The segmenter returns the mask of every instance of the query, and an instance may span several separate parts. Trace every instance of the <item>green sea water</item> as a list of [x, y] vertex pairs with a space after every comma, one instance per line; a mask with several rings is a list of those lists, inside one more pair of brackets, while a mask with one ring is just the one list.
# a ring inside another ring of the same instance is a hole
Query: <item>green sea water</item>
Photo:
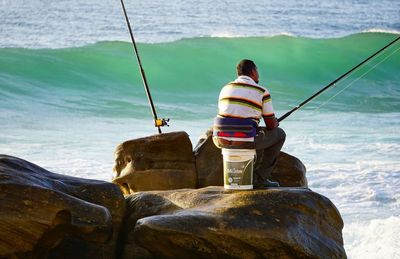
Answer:
[[[275, 109], [283, 111], [291, 108], [357, 64], [397, 36], [393, 34], [383, 33], [361, 33], [342, 38], [328, 39], [314, 39], [286, 36], [238, 38], [203, 38], [183, 39], [175, 42], [152, 44], [139, 44], [139, 50], [154, 101], [160, 113], [180, 119], [205, 118], [215, 112], [215, 104], [220, 88], [235, 77], [235, 64], [242, 58], [254, 59], [259, 68], [261, 78], [260, 83], [268, 88], [272, 93]], [[46, 113], [54, 109], [72, 113], [77, 112], [105, 116], [126, 116], [138, 118], [151, 115], [131, 44], [124, 42], [103, 42], [80, 47], [58, 49], [38, 49], [6, 48], [0, 49], [0, 109], [30, 109]], [[379, 113], [400, 111], [399, 95], [400, 67], [400, 60], [398, 52], [389, 57], [400, 45], [396, 44], [371, 62], [348, 77], [307, 107], [314, 109], [351, 83], [349, 88], [325, 105], [325, 109], [336, 111], [350, 111]], [[382, 61], [380, 65], [368, 72], [374, 66]]]

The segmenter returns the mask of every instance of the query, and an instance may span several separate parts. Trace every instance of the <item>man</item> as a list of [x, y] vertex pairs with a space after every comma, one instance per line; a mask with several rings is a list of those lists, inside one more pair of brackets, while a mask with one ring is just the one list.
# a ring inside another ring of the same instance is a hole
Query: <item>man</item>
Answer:
[[[240, 61], [237, 67], [237, 72], [238, 78], [234, 81], [224, 86], [220, 92], [218, 106], [218, 114], [214, 122], [213, 139], [215, 144], [220, 148], [243, 149], [256, 149], [257, 157], [254, 174], [254, 183], [255, 187], [276, 187], [280, 185], [276, 182], [273, 182], [268, 179], [276, 163], [278, 155], [285, 140], [286, 135], [284, 131], [278, 127], [278, 122], [275, 116], [269, 91], [258, 84], [259, 80], [259, 76], [257, 68], [254, 62], [250, 60], [245, 59]], [[259, 123], [262, 118], [264, 120], [266, 127], [259, 127]]]

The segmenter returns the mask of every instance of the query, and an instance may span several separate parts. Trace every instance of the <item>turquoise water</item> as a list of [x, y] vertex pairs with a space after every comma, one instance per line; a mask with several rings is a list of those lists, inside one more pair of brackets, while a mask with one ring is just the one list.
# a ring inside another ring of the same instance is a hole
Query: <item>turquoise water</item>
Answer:
[[[203, 38], [185, 39], [170, 43], [146, 44], [139, 44], [144, 66], [159, 113], [174, 119], [210, 118], [215, 112], [216, 98], [222, 85], [235, 77], [234, 64], [243, 57], [256, 60], [259, 67], [262, 83], [274, 93], [274, 105], [277, 110], [288, 110], [357, 64], [387, 43], [394, 39], [396, 35], [385, 33], [361, 33], [337, 39], [313, 39], [285, 36], [240, 38]], [[150, 117], [150, 112], [130, 43], [122, 42], [102, 42], [87, 46], [61, 49], [36, 49], [6, 48], [0, 49], [1, 93], [2, 109], [11, 108], [24, 109], [24, 104], [15, 107], [15, 100], [28, 104], [25, 108], [29, 110], [41, 109], [46, 113], [52, 110], [86, 113], [91, 116], [129, 117], [134, 118]], [[341, 82], [334, 88], [309, 105], [311, 109], [319, 105], [351, 83], [351, 87], [323, 108], [341, 113], [351, 111], [375, 113], [396, 112], [400, 110], [398, 83], [400, 79], [398, 53], [390, 55], [399, 48], [397, 44]], [[381, 61], [385, 62], [369, 72], [367, 72]], [[207, 108], [197, 109], [198, 105]]]
[[[171, 118], [170, 127], [162, 128], [164, 132], [185, 130], [195, 146], [198, 137], [211, 125], [217, 109], [217, 99], [221, 86], [235, 78], [234, 65], [242, 58], [254, 59], [260, 69], [260, 83], [271, 91], [276, 113], [280, 116], [323, 87], [398, 36], [400, 25], [400, 1], [256, 1], [249, 7], [238, 1], [157, 1], [130, 1], [126, 3], [139, 42], [138, 46], [159, 117]], [[139, 74], [119, 4], [111, 1], [52, 1], [0, 0], [0, 152], [29, 160], [53, 172], [94, 179], [111, 180], [114, 148], [123, 141], [157, 133]], [[400, 230], [400, 67], [400, 43], [398, 43], [300, 110], [280, 123], [288, 135], [283, 150], [300, 158], [306, 164], [310, 188], [330, 198], [339, 209], [345, 221], [344, 236], [346, 252], [350, 258], [400, 258], [399, 236]]]

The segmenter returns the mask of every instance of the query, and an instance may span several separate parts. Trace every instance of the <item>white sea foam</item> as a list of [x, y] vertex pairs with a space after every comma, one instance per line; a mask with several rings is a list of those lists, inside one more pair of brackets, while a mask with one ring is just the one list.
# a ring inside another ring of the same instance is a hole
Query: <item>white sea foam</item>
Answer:
[[390, 259], [400, 258], [400, 218], [399, 215], [393, 216], [383, 219], [375, 219], [368, 222], [356, 222], [345, 225], [343, 232], [345, 237], [345, 241], [346, 251], [349, 258], [356, 259], [374, 258], [375, 259], [383, 259], [392, 258]]
[[363, 31], [361, 32], [370, 32], [385, 33], [396, 34], [400, 34], [400, 30], [388, 29], [370, 28], [372, 29], [361, 30]]
[[220, 31], [218, 32], [214, 32], [210, 34], [211, 37], [218, 38], [234, 38], [245, 37], [245, 35], [227, 31]]
[[232, 38], [251, 37], [270, 37], [281, 36], [298, 37], [294, 33], [286, 32], [285, 31], [276, 33], [272, 33], [272, 32], [268, 34], [262, 33], [264, 34], [253, 34], [245, 33], [239, 34], [234, 32], [226, 31], [222, 31], [218, 32], [214, 32], [210, 34], [210, 37], [217, 38]]

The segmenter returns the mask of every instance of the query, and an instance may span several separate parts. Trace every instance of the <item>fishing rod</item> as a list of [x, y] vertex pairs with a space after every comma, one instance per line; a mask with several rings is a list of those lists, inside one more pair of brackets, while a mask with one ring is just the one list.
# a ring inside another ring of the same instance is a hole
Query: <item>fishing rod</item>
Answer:
[[386, 49], [390, 46], [392, 45], [400, 39], [400, 36], [373, 54], [345, 73], [327, 85], [317, 92], [301, 103], [289, 111], [279, 118], [278, 117], [278, 122], [282, 121], [294, 112], [312, 100], [326, 90], [348, 75], [361, 66]]
[[154, 104], [152, 98], [147, 81], [143, 67], [141, 61], [133, 34], [133, 33], [129, 20], [125, 6], [123, 0], [121, 0], [121, 3], [125, 18], [128, 28], [133, 46], [134, 51], [139, 67], [146, 94], [150, 105], [154, 120], [154, 124], [158, 129], [158, 133], [161, 134], [161, 127], [166, 126], [168, 126], [169, 119], [158, 119]]

